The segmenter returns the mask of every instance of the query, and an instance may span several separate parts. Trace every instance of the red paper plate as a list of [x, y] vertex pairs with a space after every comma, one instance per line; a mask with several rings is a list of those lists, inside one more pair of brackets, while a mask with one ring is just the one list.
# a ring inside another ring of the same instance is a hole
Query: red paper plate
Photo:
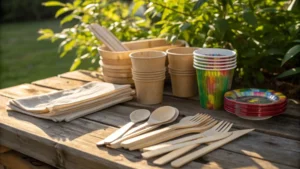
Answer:
[[231, 102], [225, 99], [224, 100], [224, 105], [226, 105], [226, 106], [238, 109], [244, 109], [251, 110], [256, 111], [254, 110], [261, 111], [267, 111], [279, 109], [286, 107], [287, 103], [288, 102], [284, 102], [280, 104], [272, 106], [261, 106], [247, 105], [239, 104]]
[[230, 108], [225, 106], [224, 109], [229, 112], [240, 116], [246, 116], [257, 117], [274, 116], [281, 114], [286, 110], [286, 108], [275, 110], [277, 111], [268, 111], [260, 112], [250, 111], [246, 111]]
[[231, 101], [230, 102], [242, 105], [261, 106], [261, 107], [268, 106], [273, 106], [284, 103], [287, 99], [286, 96], [279, 92], [276, 92], [272, 90], [264, 89], [254, 89], [251, 88], [247, 89], [239, 89], [226, 92], [224, 96], [224, 99]]

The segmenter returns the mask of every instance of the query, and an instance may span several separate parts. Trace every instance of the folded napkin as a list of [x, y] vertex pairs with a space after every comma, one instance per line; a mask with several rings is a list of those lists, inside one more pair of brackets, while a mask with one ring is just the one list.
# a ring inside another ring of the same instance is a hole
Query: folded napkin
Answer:
[[69, 90], [59, 91], [47, 94], [45, 94], [18, 99], [10, 100], [7, 106], [12, 110], [13, 110], [30, 115], [41, 118], [50, 119], [54, 121], [69, 121], [74, 119], [94, 112], [132, 99], [133, 92], [129, 85], [117, 85], [109, 83], [99, 82], [90, 82], [78, 88]]

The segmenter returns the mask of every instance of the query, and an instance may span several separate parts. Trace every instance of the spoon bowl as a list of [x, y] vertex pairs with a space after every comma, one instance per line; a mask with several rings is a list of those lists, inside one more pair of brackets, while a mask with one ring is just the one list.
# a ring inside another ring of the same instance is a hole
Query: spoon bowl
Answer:
[[97, 143], [98, 146], [105, 145], [103, 144], [108, 144], [116, 140], [126, 133], [133, 125], [139, 122], [145, 121], [145, 120], [149, 118], [150, 114], [150, 111], [145, 109], [139, 109], [134, 111], [130, 114], [130, 118], [131, 122], [128, 123], [110, 135], [103, 140]]
[[162, 106], [164, 107], [160, 107], [153, 111], [148, 120], [148, 121], [135, 128], [134, 128], [126, 133], [126, 135], [132, 134], [133, 133], [144, 128], [145, 128], [149, 126], [161, 124], [165, 122], [167, 122], [171, 120], [175, 115], [176, 117], [176, 109], [174, 107], [168, 106]]
[[150, 114], [151, 114], [149, 110], [143, 109], [139, 109], [134, 111], [130, 114], [130, 118], [131, 122], [136, 123], [144, 121], [149, 118]]

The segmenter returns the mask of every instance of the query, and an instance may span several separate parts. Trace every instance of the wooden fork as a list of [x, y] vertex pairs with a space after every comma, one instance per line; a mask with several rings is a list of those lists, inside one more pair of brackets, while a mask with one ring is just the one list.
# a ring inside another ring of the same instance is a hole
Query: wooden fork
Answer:
[[[175, 150], [159, 158], [154, 161], [154, 164], [158, 165], [162, 165], [167, 163], [180, 156], [192, 150], [200, 145], [200, 143], [196, 143], [198, 144], [194, 144], [183, 147]], [[195, 139], [203, 137], [207, 137], [215, 135], [221, 133], [226, 133], [229, 131], [233, 124], [232, 123], [224, 122], [219, 122], [216, 126], [200, 134], [203, 134], [199, 137], [199, 134], [198, 137]], [[177, 145], [177, 146], [181, 144], [187, 143], [186, 141], [182, 141], [185, 139], [183, 137], [182, 139], [174, 140], [175, 144], [173, 145]], [[167, 146], [169, 147], [163, 147], [166, 148], [171, 148], [171, 146]], [[160, 151], [160, 149], [156, 149], [155, 151]], [[193, 138], [190, 136], [188, 137], [185, 138]], [[193, 139], [197, 135], [193, 135], [194, 136]], [[191, 141], [187, 139], [186, 139], [184, 140]]]
[[170, 140], [171, 139], [176, 138], [183, 135], [193, 133], [197, 133], [202, 132], [216, 125], [217, 121], [213, 119], [209, 119], [206, 123], [200, 126], [194, 127], [193, 128], [179, 129], [172, 132], [163, 134], [164, 135], [158, 135], [160, 136], [154, 139], [148, 140], [145, 142], [135, 145], [131, 147], [129, 147], [129, 150], [133, 150], [140, 149], [153, 145], [166, 141]]
[[128, 148], [140, 143], [142, 143], [156, 137], [157, 136], [162, 134], [163, 133], [169, 132], [176, 129], [193, 127], [198, 125], [206, 120], [210, 118], [210, 116], [209, 115], [197, 114], [194, 117], [189, 120], [185, 121], [181, 121], [178, 123], [152, 132], [144, 134], [139, 136], [125, 141], [121, 143], [122, 146], [126, 148]]

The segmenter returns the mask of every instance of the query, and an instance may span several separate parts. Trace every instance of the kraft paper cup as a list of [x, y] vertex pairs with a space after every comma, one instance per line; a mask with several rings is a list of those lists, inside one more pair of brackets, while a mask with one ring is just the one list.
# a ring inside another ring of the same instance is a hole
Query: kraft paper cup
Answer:
[[218, 59], [216, 60], [227, 58], [227, 59], [229, 58], [236, 57], [236, 52], [231, 50], [218, 48], [200, 48], [202, 49], [195, 50], [193, 53], [195, 58], [213, 59]]
[[163, 99], [164, 80], [165, 79], [154, 81], [142, 81], [135, 79], [134, 82], [136, 90], [137, 103], [138, 102], [142, 104], [145, 104], [149, 105], [161, 103]]
[[133, 77], [134, 79], [145, 80], [154, 80], [161, 79], [166, 77], [165, 74], [156, 75], [152, 76], [154, 75], [150, 76], [152, 75], [144, 76], [138, 76], [134, 74], [133, 73]]
[[131, 69], [111, 69], [104, 66], [101, 66], [101, 67], [104, 73], [104, 71], [106, 71], [114, 73], [127, 73], [131, 74]]
[[106, 69], [102, 69], [103, 76], [104, 75], [110, 77], [116, 77], [125, 78], [132, 77], [132, 73], [130, 72], [115, 72], [107, 71]]
[[192, 70], [193, 68], [193, 53], [196, 49], [200, 49], [196, 47], [176, 47], [178, 48], [167, 49], [169, 68], [181, 70]]
[[169, 72], [170, 74], [174, 74], [189, 75], [195, 75], [196, 74], [196, 70], [194, 67], [194, 70], [188, 71], [180, 71], [169, 68]]
[[234, 69], [232, 67], [231, 69], [225, 70], [207, 70], [197, 69], [197, 80], [199, 96], [200, 104], [202, 108], [215, 110], [223, 108], [223, 105], [224, 95], [226, 91], [230, 90], [234, 73]]
[[143, 52], [138, 52], [130, 53], [130, 57], [132, 62], [132, 69], [137, 72], [154, 72], [161, 71], [165, 69], [166, 59], [167, 54], [165, 52], [159, 51], [141, 51]]
[[131, 60], [129, 59], [105, 59], [101, 57], [100, 58], [100, 59], [104, 64], [109, 65], [131, 65]]
[[164, 70], [153, 72], [155, 71], [151, 72], [142, 72], [136, 71], [132, 69], [132, 71], [134, 74], [142, 76], [143, 75], [157, 75], [164, 74], [166, 72], [166, 68], [162, 69]]
[[171, 76], [172, 92], [174, 96], [186, 98], [194, 96], [197, 94], [197, 85], [196, 74], [189, 75], [185, 75], [175, 74], [170, 73]]
[[103, 78], [105, 82], [108, 82], [116, 84], [132, 84], [134, 83], [133, 79], [129, 77], [127, 78], [113, 77], [109, 77], [104, 75]]
[[127, 69], [131, 69], [131, 65], [109, 65], [102, 63], [104, 62], [100, 60], [99, 63], [101, 67], [103, 67], [113, 70]]

